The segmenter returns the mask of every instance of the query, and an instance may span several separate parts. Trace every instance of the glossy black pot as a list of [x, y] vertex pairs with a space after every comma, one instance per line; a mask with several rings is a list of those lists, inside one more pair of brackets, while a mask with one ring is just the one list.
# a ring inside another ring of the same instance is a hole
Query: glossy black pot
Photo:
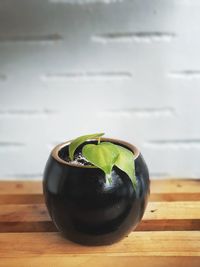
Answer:
[[[49, 157], [44, 173], [43, 188], [46, 204], [50, 215], [54, 223], [58, 229], [67, 238], [75, 242], [87, 245], [99, 245], [110, 244], [118, 241], [129, 234], [137, 225], [140, 221], [146, 208], [150, 184], [148, 170], [146, 165], [142, 156], [136, 147], [128, 143], [114, 139], [102, 138], [101, 140], [115, 143], [125, 147], [134, 152], [135, 156], [135, 163], [137, 183], [136, 191], [134, 189], [132, 183], [128, 176], [122, 171], [116, 167], [113, 168], [112, 177], [112, 182], [109, 186], [106, 182], [104, 172], [98, 168], [92, 168], [89, 166], [83, 166], [67, 163], [64, 159], [68, 154], [68, 148], [69, 142], [56, 146]], [[81, 151], [84, 144], [77, 149], [77, 153]], [[85, 143], [97, 143], [94, 140]]]

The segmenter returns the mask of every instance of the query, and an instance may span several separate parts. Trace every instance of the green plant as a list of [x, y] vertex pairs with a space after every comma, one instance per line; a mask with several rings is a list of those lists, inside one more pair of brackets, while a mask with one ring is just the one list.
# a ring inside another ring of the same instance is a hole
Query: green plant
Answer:
[[98, 134], [93, 134], [81, 136], [75, 139], [70, 143], [69, 148], [69, 154], [70, 160], [74, 160], [74, 154], [76, 149], [87, 140], [97, 139], [99, 143], [95, 144], [86, 144], [82, 149], [82, 155], [91, 163], [95, 166], [103, 170], [106, 176], [107, 181], [110, 183], [112, 182], [112, 178], [111, 174], [113, 166], [116, 166], [127, 174], [133, 183], [134, 189], [136, 185], [135, 167], [134, 162], [134, 154], [129, 150], [119, 145], [114, 144], [110, 142], [101, 142], [101, 138], [105, 133], [96, 133]]

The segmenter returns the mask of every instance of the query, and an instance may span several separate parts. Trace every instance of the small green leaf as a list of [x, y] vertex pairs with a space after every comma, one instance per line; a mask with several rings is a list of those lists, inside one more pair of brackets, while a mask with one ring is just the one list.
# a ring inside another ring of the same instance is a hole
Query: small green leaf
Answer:
[[69, 156], [70, 160], [73, 160], [75, 151], [78, 147], [79, 146], [86, 141], [90, 139], [96, 139], [104, 135], [104, 133], [95, 133], [97, 134], [93, 134], [81, 136], [75, 139], [70, 143], [69, 148]]
[[111, 143], [107, 142], [103, 142], [97, 145], [93, 144], [88, 144], [83, 147], [82, 153], [85, 158], [90, 162], [101, 169], [106, 173], [104, 174], [110, 174], [115, 163], [119, 155], [118, 149]]
[[133, 184], [133, 185], [135, 189], [136, 183], [135, 169], [134, 158], [134, 154], [129, 150], [121, 146], [117, 145], [114, 146], [118, 149], [119, 155], [115, 163], [115, 167], [116, 166], [127, 174], [131, 180]]

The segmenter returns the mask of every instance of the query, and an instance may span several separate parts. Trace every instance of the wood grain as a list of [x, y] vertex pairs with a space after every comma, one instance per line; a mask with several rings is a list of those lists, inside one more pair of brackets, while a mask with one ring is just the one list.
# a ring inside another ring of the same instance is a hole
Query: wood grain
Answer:
[[44, 198], [42, 194], [15, 194], [1, 195], [0, 193], [0, 205], [3, 204], [33, 204], [42, 203], [44, 202]]
[[139, 224], [135, 230], [136, 231], [184, 231], [188, 230], [189, 231], [200, 230], [200, 219], [163, 219], [155, 220], [151, 219], [153, 220], [142, 220]]
[[[143, 220], [147, 220], [176, 219], [200, 219], [200, 202], [149, 202], [143, 218]], [[46, 208], [44, 204], [26, 204], [28, 205], [23, 204], [17, 205], [11, 204], [9, 205], [0, 205], [0, 222], [23, 222], [46, 221], [51, 221]]]
[[58, 231], [52, 221], [39, 221], [21, 222], [16, 221], [12, 222], [0, 222], [0, 233], [24, 233], [41, 232], [58, 232]]
[[[115, 244], [108, 246], [100, 246], [92, 247], [79, 245], [71, 242], [65, 239], [58, 233], [4, 233], [0, 234], [0, 257], [8, 257], [35, 256], [40, 255], [51, 256], [68, 255], [72, 256], [89, 255], [97, 256], [95, 255], [120, 256], [185, 256], [187, 252], [187, 256], [200, 256], [200, 231], [194, 231], [190, 232], [186, 231], [181, 232], [175, 231], [162, 232], [158, 231], [156, 232], [133, 232], [126, 238]], [[11, 243], [12, 245], [12, 249], [10, 249]]]
[[15, 194], [13, 195], [20, 194], [42, 194], [42, 182], [40, 181], [1, 181], [0, 184], [0, 195], [10, 195]]
[[[159, 220], [142, 220], [139, 224], [134, 231], [185, 231], [189, 231], [200, 230], [200, 219], [194, 219], [190, 220], [186, 219], [174, 219], [170, 220], [166, 219], [163, 219]], [[10, 233], [41, 232], [56, 232], [58, 231], [54, 225], [52, 221], [38, 221], [22, 222], [18, 222], [14, 221], [16, 222], [0, 222], [0, 233]]]
[[200, 193], [151, 193], [149, 200], [152, 201], [172, 201], [170, 202], [179, 201], [200, 201]]
[[[200, 193], [200, 179], [175, 179], [157, 180], [153, 180], [152, 178], [151, 183], [151, 192], [152, 194], [159, 193], [157, 194], [170, 193]], [[42, 194], [42, 181], [1, 181], [0, 184], [0, 195], [5, 194], [38, 194]]]
[[200, 266], [200, 184], [198, 180], [153, 180], [151, 183], [151, 197], [142, 221], [132, 233], [126, 238], [116, 244], [110, 246], [90, 247], [75, 244], [65, 239], [58, 233], [49, 216], [43, 199], [41, 182], [0, 182], [0, 267], [12, 266], [29, 267], [40, 266], [44, 265], [53, 267], [54, 266], [60, 267], [65, 266], [75, 267], [76, 266], [83, 267], [87, 266], [104, 267], [111, 265], [118, 267], [126, 266], [144, 267], [148, 266], [159, 267], [167, 267], [171, 265], [178, 267], [184, 267], [188, 266], [195, 267]]
[[57, 257], [41, 255], [40, 256], [28, 257], [21, 256], [20, 258], [4, 258], [0, 263], [0, 267], [38, 267], [42, 266], [53, 267], [99, 267], [106, 267], [110, 266], [121, 267], [154, 267], [167, 267], [171, 266], [178, 267], [199, 267], [199, 257], [192, 256], [186, 257], [188, 256], [144, 256], [126, 256], [126, 257], [118, 255], [112, 256], [107, 256], [106, 254], [103, 256], [97, 256], [89, 255], [91, 256], [80, 255], [76, 256], [62, 255], [57, 256]]
[[[1, 195], [0, 193], [0, 204], [33, 204], [33, 203], [37, 204], [42, 203], [44, 202], [43, 195], [41, 194], [19, 194]], [[152, 193], [149, 198], [149, 201], [153, 202], [160, 201], [164, 202], [166, 201], [170, 202], [181, 201], [200, 201], [200, 193], [172, 193], [154, 194]]]
[[185, 202], [149, 202], [143, 218], [146, 220], [157, 219], [200, 219], [200, 202], [196, 201], [192, 202], [193, 201], [189, 201]]
[[[151, 202], [158, 201], [165, 201], [169, 202], [182, 201], [200, 201], [200, 184], [199, 180], [189, 180], [188, 184], [188, 180], [173, 180], [151, 180], [151, 194], [149, 199]], [[42, 181], [27, 182], [21, 181], [8, 182], [2, 181], [4, 182], [0, 182], [0, 204], [35, 204], [44, 202], [42, 192]]]
[[200, 179], [166, 179], [162, 180], [151, 180], [151, 192], [155, 194], [156, 193], [196, 193], [200, 193]]
[[0, 222], [25, 222], [44, 221], [50, 221], [50, 217], [49, 217], [45, 204], [29, 204], [25, 205], [25, 204], [20, 205], [16, 205], [12, 204], [10, 205], [1, 205], [0, 208]]

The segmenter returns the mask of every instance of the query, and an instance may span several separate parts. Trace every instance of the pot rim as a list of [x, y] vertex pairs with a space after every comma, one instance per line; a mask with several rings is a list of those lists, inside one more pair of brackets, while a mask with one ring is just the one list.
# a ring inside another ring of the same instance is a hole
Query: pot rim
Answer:
[[[51, 156], [57, 161], [68, 166], [80, 168], [94, 168], [99, 169], [98, 167], [94, 166], [84, 165], [80, 165], [75, 163], [71, 163], [66, 161], [62, 159], [59, 155], [60, 150], [71, 143], [74, 140], [70, 140], [63, 143], [61, 143], [54, 147], [52, 151], [51, 152]], [[104, 137], [105, 138], [101, 138], [101, 141], [106, 141], [115, 143], [123, 145], [128, 148], [133, 152], [134, 156], [134, 161], [139, 157], [140, 153], [139, 149], [136, 146], [129, 143], [125, 141], [117, 139], [112, 138], [108, 138]], [[96, 139], [89, 139], [86, 141], [94, 141], [98, 139]]]

